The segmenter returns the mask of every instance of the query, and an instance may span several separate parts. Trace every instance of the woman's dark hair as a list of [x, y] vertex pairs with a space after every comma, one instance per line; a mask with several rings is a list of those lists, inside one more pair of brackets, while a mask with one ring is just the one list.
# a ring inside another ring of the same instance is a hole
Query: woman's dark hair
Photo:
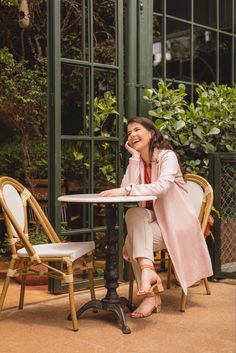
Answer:
[[[138, 117], [133, 117], [129, 119], [128, 120], [127, 124], [136, 123], [140, 124], [154, 135], [151, 138], [149, 146], [149, 149], [150, 159], [153, 153], [154, 149], [154, 148], [158, 148], [160, 150], [173, 150], [172, 146], [170, 144], [163, 136], [161, 132], [157, 128], [154, 123], [150, 118], [137, 116]], [[178, 159], [178, 162], [182, 173], [184, 176], [184, 167], [179, 158], [178, 154], [175, 152]]]

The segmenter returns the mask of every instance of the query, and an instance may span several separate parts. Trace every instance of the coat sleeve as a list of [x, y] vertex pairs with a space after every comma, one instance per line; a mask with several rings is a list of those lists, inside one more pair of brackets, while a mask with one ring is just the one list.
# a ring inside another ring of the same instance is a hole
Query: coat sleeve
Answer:
[[153, 195], [159, 197], [163, 195], [170, 189], [174, 182], [177, 174], [179, 170], [179, 166], [177, 158], [174, 152], [170, 150], [164, 152], [159, 161], [160, 165], [160, 172], [157, 180], [149, 184], [140, 184], [132, 183], [132, 189], [130, 195]]
[[128, 166], [127, 167], [126, 172], [123, 178], [121, 183], [121, 187], [125, 187], [132, 184], [137, 184], [139, 183], [140, 169], [140, 158], [138, 159], [139, 158], [130, 157]]

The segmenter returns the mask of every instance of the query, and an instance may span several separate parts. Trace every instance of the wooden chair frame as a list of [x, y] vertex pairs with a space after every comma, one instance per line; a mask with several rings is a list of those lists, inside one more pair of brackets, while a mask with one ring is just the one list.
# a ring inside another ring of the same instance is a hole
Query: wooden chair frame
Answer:
[[[213, 190], [211, 186], [207, 180], [201, 176], [194, 174], [187, 173], [184, 177], [186, 182], [187, 181], [193, 182], [200, 186], [203, 190], [203, 198], [199, 214], [199, 221], [201, 225], [201, 229], [203, 233], [205, 232], [212, 207], [213, 203]], [[167, 289], [171, 289], [171, 277], [173, 270], [173, 265], [171, 259], [167, 250], [163, 249], [167, 254], [167, 261], [165, 257], [164, 261], [167, 262]], [[132, 303], [133, 297], [133, 286], [134, 276], [131, 265], [130, 267], [129, 288], [129, 299]], [[180, 311], [184, 313], [186, 306], [186, 301], [187, 297], [182, 290], [180, 304]], [[211, 293], [207, 277], [203, 279], [207, 294], [210, 295]], [[154, 259], [154, 266], [156, 263]], [[158, 260], [161, 261], [163, 260]]]
[[[91, 299], [95, 299], [95, 295], [93, 277], [93, 259], [91, 251], [73, 261], [70, 257], [56, 256], [41, 257], [37, 254], [28, 237], [28, 230], [27, 207], [29, 205], [35, 214], [37, 221], [42, 227], [49, 239], [49, 243], [62, 243], [33, 195], [19, 182], [9, 177], [0, 177], [0, 202], [4, 216], [8, 236], [12, 254], [10, 264], [6, 276], [0, 298], [0, 310], [2, 310], [11, 278], [21, 275], [22, 277], [19, 305], [19, 309], [23, 309], [26, 280], [27, 275], [34, 273], [36, 275], [46, 276], [60, 280], [64, 283], [68, 284], [69, 294], [70, 310], [74, 332], [78, 330], [78, 324], [77, 320], [74, 296], [74, 276], [82, 271], [87, 270], [91, 295]], [[22, 230], [15, 217], [12, 213], [4, 199], [2, 188], [7, 184], [13, 186], [18, 192], [22, 201], [24, 212], [24, 227]], [[20, 257], [17, 253], [16, 243], [19, 241], [27, 252], [28, 257]], [[45, 268], [45, 272], [41, 274], [36, 271], [30, 269], [31, 264], [42, 264]], [[56, 262], [61, 264], [61, 270], [48, 263]], [[17, 235], [17, 237], [14, 236], [12, 225]]]

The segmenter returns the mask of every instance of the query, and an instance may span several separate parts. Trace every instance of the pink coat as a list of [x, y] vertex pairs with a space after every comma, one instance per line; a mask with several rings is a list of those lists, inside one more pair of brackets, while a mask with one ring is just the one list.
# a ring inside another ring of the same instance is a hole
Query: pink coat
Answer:
[[[207, 277], [213, 274], [211, 262], [205, 240], [201, 230], [200, 224], [192, 206], [186, 198], [187, 192], [185, 185], [179, 166], [177, 158], [174, 152], [170, 150], [159, 150], [155, 149], [153, 156], [152, 165], [151, 184], [144, 184], [144, 164], [142, 160], [131, 157], [125, 174], [121, 184], [122, 187], [132, 184], [131, 195], [154, 195], [158, 197], [154, 204], [154, 211], [166, 246], [174, 266], [177, 277], [185, 294], [187, 293], [187, 288], [199, 280]], [[145, 207], [145, 203], [141, 203], [139, 207]]]

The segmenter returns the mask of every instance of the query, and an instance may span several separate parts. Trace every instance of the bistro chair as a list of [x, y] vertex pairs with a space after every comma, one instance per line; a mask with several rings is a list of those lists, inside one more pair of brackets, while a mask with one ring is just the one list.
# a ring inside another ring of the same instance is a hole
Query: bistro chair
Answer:
[[[32, 181], [32, 185], [27, 186], [27, 188], [32, 194], [35, 198], [48, 219], [48, 179], [36, 179]], [[79, 218], [80, 218], [78, 214], [73, 216], [71, 213], [71, 205], [65, 202], [61, 202], [61, 224], [66, 227], [73, 228], [77, 226]], [[37, 219], [33, 210], [29, 207], [27, 211], [28, 213], [28, 221], [29, 225], [34, 225], [36, 228], [36, 232], [39, 230], [40, 226], [38, 223]], [[68, 187], [68, 181], [65, 179], [61, 179], [60, 182], [61, 195], [68, 194], [70, 193]]]
[[[208, 181], [204, 178], [195, 174], [191, 174], [187, 173], [189, 174], [185, 174], [186, 187], [188, 191], [188, 199], [192, 204], [197, 215], [200, 223], [203, 234], [204, 234], [208, 223], [208, 221], [213, 203], [213, 190], [211, 186]], [[154, 266], [162, 262], [167, 263], [167, 289], [171, 289], [171, 277], [173, 270], [173, 265], [170, 257], [166, 249], [159, 249], [155, 252], [154, 261]], [[130, 267], [129, 288], [129, 299], [132, 303], [133, 295], [133, 288], [134, 276], [131, 265]], [[186, 306], [186, 296], [182, 290], [180, 304], [180, 311], [184, 313]], [[203, 279], [207, 294], [209, 295], [211, 294], [209, 286], [208, 280], [209, 279], [205, 278]], [[160, 255], [160, 251], [164, 251], [164, 258], [156, 255], [158, 251]]]
[[[12, 254], [10, 264], [6, 274], [6, 278], [3, 287], [0, 298], [0, 310], [2, 310], [11, 278], [21, 275], [21, 288], [19, 304], [19, 309], [23, 309], [26, 280], [27, 275], [35, 275], [46, 276], [57, 279], [68, 286], [71, 317], [74, 331], [78, 331], [78, 325], [75, 306], [74, 291], [75, 276], [86, 270], [88, 274], [91, 298], [95, 299], [93, 276], [93, 262], [92, 253], [95, 247], [94, 241], [78, 242], [61, 242], [45, 214], [32, 194], [19, 182], [9, 177], [0, 177], [0, 203], [3, 213]], [[38, 222], [48, 237], [48, 243], [36, 245], [32, 245], [28, 236], [28, 223], [27, 210], [28, 206], [33, 211]], [[33, 264], [41, 264], [45, 271], [42, 273], [36, 270], [30, 269]], [[17, 244], [21, 243], [21, 248], [17, 250]], [[58, 269], [58, 262], [60, 266]]]

